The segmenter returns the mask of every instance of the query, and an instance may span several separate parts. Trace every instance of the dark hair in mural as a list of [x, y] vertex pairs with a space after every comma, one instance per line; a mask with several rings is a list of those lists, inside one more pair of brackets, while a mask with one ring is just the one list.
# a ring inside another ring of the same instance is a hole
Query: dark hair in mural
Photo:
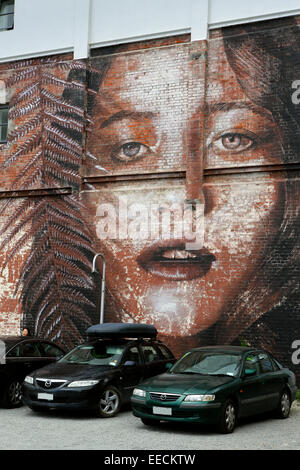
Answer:
[[[283, 164], [282, 171], [286, 170], [282, 178], [281, 198], [283, 203], [280, 228], [254, 276], [248, 281], [242, 294], [229, 308], [218, 325], [217, 334], [227, 337], [229, 344], [236, 339], [234, 334], [236, 327], [250, 343], [263, 345], [272, 350], [281, 350], [290, 355], [286, 345], [291, 345], [292, 339], [300, 335], [299, 318], [299, 293], [300, 253], [300, 228], [299, 211], [300, 191], [298, 179], [298, 172], [293, 169], [293, 163], [299, 162], [300, 148], [300, 107], [291, 102], [292, 84], [300, 75], [300, 29], [293, 19], [287, 19], [281, 27], [280, 33], [275, 29], [268, 29], [268, 23], [256, 24], [234, 28], [234, 35], [230, 27], [223, 30], [224, 45], [228, 60], [245, 94], [256, 104], [269, 110], [280, 130]], [[282, 318], [282, 325], [278, 329], [278, 318]]]
[[[23, 316], [33, 332], [56, 340], [69, 347], [80, 340], [85, 327], [94, 321], [96, 309], [96, 281], [91, 274], [91, 261], [94, 254], [94, 240], [83, 217], [79, 195], [84, 126], [92, 126], [92, 116], [95, 97], [113, 58], [112, 55], [93, 59], [92, 68], [81, 62], [73, 62], [67, 80], [48, 73], [44, 65], [25, 67], [13, 74], [6, 84], [11, 87], [30, 78], [30, 83], [14, 96], [10, 112], [12, 118], [22, 113], [28, 117], [25, 123], [10, 134], [10, 144], [29, 136], [3, 163], [2, 168], [7, 168], [26, 155], [31, 155], [28, 163], [17, 177], [11, 189], [16, 190], [33, 188], [39, 180], [42, 188], [71, 187], [73, 192], [69, 195], [43, 196], [34, 201], [30, 198], [21, 199], [1, 232], [7, 235], [0, 248], [5, 248], [22, 230], [29, 227], [15, 244], [5, 261], [6, 265], [13, 255], [32, 238], [31, 251], [23, 266], [19, 284], [22, 288]], [[276, 215], [281, 219], [281, 227], [262, 258], [260, 266], [246, 283], [240, 295], [228, 306], [218, 323], [199, 336], [199, 343], [240, 342], [241, 336], [250, 343], [285, 352], [291, 337], [300, 336], [299, 313], [294, 306], [298, 304], [299, 255], [299, 185], [292, 164], [298, 161], [300, 145], [300, 107], [291, 102], [291, 83], [300, 77], [300, 31], [296, 23], [290, 19], [285, 21], [280, 33], [266, 23], [223, 29], [223, 39], [228, 60], [243, 90], [251, 101], [269, 110], [280, 129], [283, 159], [286, 170], [280, 186], [282, 205], [281, 213]], [[54, 95], [48, 88], [53, 84], [64, 88], [61, 97]], [[1, 215], [6, 214], [10, 201], [2, 206]], [[50, 66], [61, 70], [67, 64], [57, 63]], [[282, 330], [278, 331], [278, 316], [282, 317]], [[94, 161], [94, 157], [86, 152], [85, 158]]]

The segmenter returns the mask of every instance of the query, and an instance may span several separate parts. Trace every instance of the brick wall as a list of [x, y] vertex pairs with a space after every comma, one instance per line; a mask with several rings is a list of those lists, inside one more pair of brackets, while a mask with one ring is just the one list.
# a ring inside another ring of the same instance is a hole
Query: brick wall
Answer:
[[245, 343], [266, 347], [299, 373], [292, 359], [294, 341], [299, 340], [299, 185], [300, 105], [292, 98], [300, 72], [298, 19], [291, 18], [213, 31], [208, 42], [191, 42], [186, 36], [95, 51], [87, 62], [56, 58], [46, 64], [43, 60], [1, 68], [0, 77], [10, 102], [10, 135], [1, 152], [1, 252], [2, 256], [0, 333], [16, 333], [21, 323], [28, 324], [37, 334], [51, 338], [69, 347], [83, 339], [87, 325], [98, 321], [101, 266], [99, 257], [98, 275], [91, 272], [93, 256], [100, 251], [105, 255], [107, 264], [105, 321], [136, 321], [156, 324], [163, 340], [178, 354], [201, 344]]

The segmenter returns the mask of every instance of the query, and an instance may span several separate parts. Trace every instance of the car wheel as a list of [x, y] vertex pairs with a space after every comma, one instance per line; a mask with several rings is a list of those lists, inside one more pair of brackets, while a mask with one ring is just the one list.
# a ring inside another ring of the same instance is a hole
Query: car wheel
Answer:
[[11, 380], [6, 387], [6, 388], [4, 392], [3, 400], [4, 406], [8, 407], [9, 408], [13, 408], [22, 406], [22, 386], [21, 384], [18, 380], [14, 379], [16, 380]]
[[222, 406], [221, 411], [221, 417], [219, 425], [219, 429], [221, 433], [225, 434], [232, 433], [234, 430], [236, 425], [237, 419], [237, 408], [235, 403], [231, 400], [227, 400]]
[[160, 421], [158, 420], [153, 419], [149, 418], [141, 418], [142, 423], [147, 426], [156, 426], [160, 425]]
[[98, 406], [97, 415], [104, 418], [109, 418], [115, 416], [119, 412], [121, 405], [121, 398], [119, 390], [113, 386], [107, 386], [103, 391], [100, 398]]
[[290, 396], [288, 391], [287, 390], [283, 390], [282, 395], [281, 393], [279, 404], [277, 408], [276, 413], [277, 417], [281, 418], [282, 419], [288, 418], [289, 414], [290, 414], [291, 402]]

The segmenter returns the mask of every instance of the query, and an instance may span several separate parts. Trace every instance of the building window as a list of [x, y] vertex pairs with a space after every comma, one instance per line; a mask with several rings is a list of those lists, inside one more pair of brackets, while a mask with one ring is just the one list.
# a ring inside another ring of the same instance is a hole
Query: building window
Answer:
[[14, 25], [14, 0], [0, 0], [0, 31], [3, 31], [13, 29]]
[[2, 144], [7, 142], [8, 126], [8, 105], [0, 105], [0, 143]]

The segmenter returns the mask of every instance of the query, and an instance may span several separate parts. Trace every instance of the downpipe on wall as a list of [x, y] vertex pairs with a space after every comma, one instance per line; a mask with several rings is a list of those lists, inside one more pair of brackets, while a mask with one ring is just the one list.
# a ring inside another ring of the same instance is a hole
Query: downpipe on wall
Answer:
[[96, 267], [96, 260], [98, 256], [101, 256], [103, 263], [102, 273], [101, 288], [101, 295], [100, 314], [100, 324], [104, 323], [104, 310], [105, 290], [105, 286], [106, 266], [106, 262], [104, 257], [102, 253], [98, 253], [94, 256], [92, 268], [92, 273], [93, 273], [97, 272]]

